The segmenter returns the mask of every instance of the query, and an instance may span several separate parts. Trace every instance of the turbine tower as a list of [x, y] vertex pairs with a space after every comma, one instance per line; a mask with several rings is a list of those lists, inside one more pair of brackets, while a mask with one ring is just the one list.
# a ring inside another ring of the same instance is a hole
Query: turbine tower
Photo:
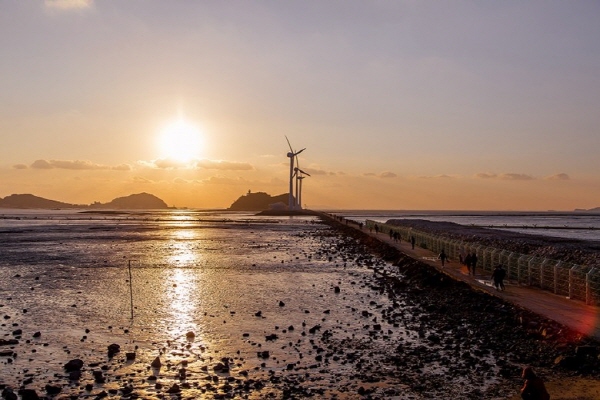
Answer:
[[296, 157], [296, 163], [297, 167], [295, 168], [294, 169], [294, 175], [296, 178], [296, 198], [297, 202], [296, 209], [301, 210], [302, 208], [301, 193], [302, 195], [302, 183], [303, 179], [307, 176], [312, 176], [299, 168], [299, 161]]
[[293, 185], [294, 179], [294, 161], [301, 152], [305, 150], [305, 148], [295, 152], [292, 147], [286, 135], [285, 137], [290, 149], [290, 153], [289, 151], [286, 156], [290, 158], [290, 173], [289, 187], [288, 210], [292, 210], [296, 209], [295, 199], [294, 198], [294, 183]]

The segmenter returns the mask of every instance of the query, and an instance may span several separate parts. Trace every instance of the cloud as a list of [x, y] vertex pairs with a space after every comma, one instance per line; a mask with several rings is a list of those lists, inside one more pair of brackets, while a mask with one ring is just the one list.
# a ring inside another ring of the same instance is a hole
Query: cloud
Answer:
[[51, 169], [54, 167], [48, 161], [44, 160], [36, 160], [31, 164], [31, 168], [38, 169]]
[[385, 171], [380, 173], [375, 173], [371, 172], [363, 173], [362, 176], [367, 177], [374, 177], [386, 179], [387, 178], [393, 178], [397, 177], [397, 174], [394, 173], [389, 171]]
[[35, 161], [31, 164], [31, 168], [36, 169], [57, 169], [80, 170], [89, 170], [112, 169], [123, 169], [123, 165], [114, 168], [106, 165], [98, 164], [85, 160], [46, 160], [40, 159]]
[[128, 164], [122, 164], [115, 166], [110, 169], [121, 171], [128, 171], [132, 170], [132, 166]]
[[495, 174], [481, 173], [476, 174], [477, 179], [478, 178], [485, 179], [493, 179], [497, 178], [497, 175]]
[[550, 180], [570, 180], [570, 178], [568, 174], [564, 173], [557, 173], [559, 174], [552, 175], [545, 178], [545, 179]]
[[82, 9], [91, 8], [93, 5], [93, 0], [44, 0], [44, 3], [47, 8], [63, 10]]
[[302, 168], [302, 170], [306, 172], [312, 176], [313, 175], [329, 175], [334, 174], [334, 173], [323, 170], [319, 168], [313, 168], [307, 167], [309, 168]]
[[517, 181], [535, 180], [532, 176], [525, 174], [510, 173], [500, 174], [499, 178], [503, 180], [513, 180]]
[[13, 169], [28, 169], [28, 166], [24, 164], [17, 164], [12, 166]]
[[242, 171], [254, 170], [254, 167], [248, 163], [217, 160], [209, 160], [205, 159], [199, 160], [193, 160], [189, 162], [184, 162], [166, 158], [168, 159], [160, 159], [149, 161], [140, 161], [137, 163], [148, 168], [169, 169], [202, 169], [219, 170]]
[[417, 178], [424, 179], [453, 179], [453, 177], [449, 175], [445, 174], [438, 174], [440, 175], [426, 176], [420, 176]]
[[482, 179], [498, 179], [502, 180], [523, 181], [534, 180], [535, 178], [530, 175], [525, 174], [513, 173], [494, 174], [486, 173], [478, 173], [475, 177]]

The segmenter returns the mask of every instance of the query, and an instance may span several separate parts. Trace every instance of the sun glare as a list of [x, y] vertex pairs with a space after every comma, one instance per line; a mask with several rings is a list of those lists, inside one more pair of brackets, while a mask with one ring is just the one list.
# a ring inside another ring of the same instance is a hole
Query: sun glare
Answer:
[[195, 126], [184, 120], [180, 119], [164, 128], [161, 132], [159, 139], [159, 145], [161, 157], [176, 161], [185, 163], [199, 157], [202, 145], [201, 136], [200, 132]]

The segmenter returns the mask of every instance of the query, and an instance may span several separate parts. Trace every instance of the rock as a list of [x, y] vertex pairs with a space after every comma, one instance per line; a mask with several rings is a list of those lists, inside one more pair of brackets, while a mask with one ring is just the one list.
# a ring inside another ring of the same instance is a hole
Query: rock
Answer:
[[112, 344], [108, 346], [108, 357], [111, 358], [116, 354], [120, 352], [120, 345], [116, 344]]
[[41, 332], [38, 331], [34, 333], [33, 336], [34, 338], [38, 338], [41, 337]]
[[257, 317], [261, 317], [262, 315], [262, 311], [257, 311], [254, 315]]
[[11, 357], [13, 355], [13, 351], [11, 350], [0, 350], [0, 357]]
[[270, 334], [272, 335], [267, 335], [266, 337], [266, 341], [274, 341], [278, 339], [278, 335], [276, 334]]
[[160, 368], [162, 365], [160, 358], [157, 356], [153, 361], [151, 364], [151, 367], [156, 368]]
[[127, 352], [126, 355], [126, 360], [131, 361], [135, 360], [136, 356], [136, 353], [132, 352]]
[[18, 396], [14, 393], [12, 389], [8, 388], [6, 388], [2, 391], [2, 395], [3, 399], [8, 400], [17, 400], [18, 398]]
[[67, 372], [75, 371], [79, 371], [83, 367], [84, 363], [81, 359], [73, 359], [66, 363], [63, 367], [66, 371]]
[[17, 329], [13, 331], [12, 334], [13, 336], [17, 336], [22, 335], [22, 331], [21, 329]]
[[226, 365], [220, 362], [221, 363], [216, 364], [213, 369], [215, 372], [219, 372], [224, 373], [229, 372], [229, 367]]
[[336, 293], [340, 293], [341, 291], [340, 287], [339, 286], [335, 286], [334, 288], [334, 292]]
[[104, 376], [103, 371], [99, 370], [95, 370], [94, 372], [93, 370], [94, 381], [97, 383], [105, 383], [106, 381], [105, 377]]
[[21, 400], [39, 400], [40, 398], [35, 390], [31, 389], [23, 389], [19, 390], [19, 392], [20, 397], [21, 395]]
[[77, 371], [73, 371], [69, 372], [69, 380], [73, 381], [77, 381], [81, 378], [82, 372], [79, 370], [75, 370]]
[[285, 305], [286, 304], [282, 301], [279, 301], [279, 305], [280, 307], [284, 307]]
[[186, 333], [186, 338], [189, 340], [191, 340], [195, 338], [195, 333], [191, 331], [190, 331]]
[[173, 384], [166, 392], [170, 394], [180, 393], [181, 391], [181, 390], [178, 384]]
[[9, 345], [15, 345], [19, 343], [20, 342], [16, 339], [10, 339], [6, 340], [4, 339], [0, 339], [0, 346]]
[[45, 387], [46, 393], [49, 395], [56, 395], [60, 393], [62, 391], [62, 387], [60, 386], [48, 384]]
[[257, 353], [258, 357], [261, 358], [265, 359], [270, 357], [270, 355], [269, 351], [261, 351]]

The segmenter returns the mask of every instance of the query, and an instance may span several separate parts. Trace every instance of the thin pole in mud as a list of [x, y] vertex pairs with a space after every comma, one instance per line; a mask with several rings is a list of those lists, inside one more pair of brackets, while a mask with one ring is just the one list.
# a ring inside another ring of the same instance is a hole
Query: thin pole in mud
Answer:
[[131, 262], [136, 260], [128, 260], [128, 268], [129, 278], [130, 298], [130, 303], [131, 315], [131, 319], [135, 318], [134, 317], [133, 298], [132, 281]]

